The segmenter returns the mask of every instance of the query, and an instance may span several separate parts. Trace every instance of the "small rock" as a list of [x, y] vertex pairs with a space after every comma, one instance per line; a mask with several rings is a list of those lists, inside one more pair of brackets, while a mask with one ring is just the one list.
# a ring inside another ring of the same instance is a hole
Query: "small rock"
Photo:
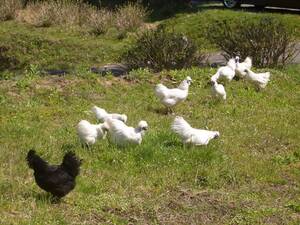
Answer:
[[123, 64], [109, 64], [99, 68], [95, 67], [93, 67], [91, 68], [91, 72], [104, 76], [108, 73], [110, 73], [117, 77], [122, 76], [127, 74], [129, 70], [128, 67]]

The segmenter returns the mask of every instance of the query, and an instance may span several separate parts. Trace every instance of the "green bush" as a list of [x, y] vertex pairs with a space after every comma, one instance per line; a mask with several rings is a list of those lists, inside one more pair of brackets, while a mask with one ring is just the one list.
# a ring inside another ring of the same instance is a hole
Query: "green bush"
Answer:
[[250, 55], [253, 59], [253, 65], [260, 67], [272, 67], [282, 65], [284, 65], [294, 57], [296, 52], [294, 36], [293, 30], [281, 19], [273, 16], [265, 16], [263, 17], [258, 17], [250, 19], [245, 17], [238, 20], [219, 20], [212, 22], [208, 29], [208, 39], [213, 43], [220, 47], [225, 53], [225, 57], [228, 58], [240, 55], [242, 59]]
[[180, 69], [188, 67], [196, 64], [203, 59], [203, 55], [198, 52], [196, 46], [193, 41], [184, 35], [171, 32], [167, 31], [164, 29], [159, 29], [155, 30], [148, 30], [138, 35], [137, 41], [134, 46], [122, 55], [122, 60], [131, 68], [149, 68], [155, 71], [159, 71], [165, 69]]

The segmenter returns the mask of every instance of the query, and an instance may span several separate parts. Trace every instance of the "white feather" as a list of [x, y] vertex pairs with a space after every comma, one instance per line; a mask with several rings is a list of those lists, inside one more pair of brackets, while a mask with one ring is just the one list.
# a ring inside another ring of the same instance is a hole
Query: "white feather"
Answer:
[[91, 145], [95, 144], [96, 140], [105, 138], [106, 134], [106, 128], [104, 124], [98, 124], [96, 125], [92, 124], [85, 120], [82, 120], [78, 123], [77, 128], [77, 132], [78, 136], [82, 143], [89, 145]]
[[98, 120], [103, 122], [108, 118], [120, 120], [125, 123], [127, 122], [127, 116], [125, 114], [109, 113], [105, 110], [99, 107], [95, 106], [93, 106], [91, 110], [91, 111], [95, 113], [96, 117]]
[[236, 57], [236, 74], [240, 77], [242, 78], [246, 76], [246, 74], [245, 70], [247, 69], [251, 69], [252, 65], [252, 59], [249, 57], [248, 57], [243, 61], [245, 62], [240, 63], [239, 61], [239, 57]]
[[119, 120], [113, 119], [108, 118], [105, 123], [107, 124], [107, 127], [109, 131], [109, 140], [113, 143], [119, 146], [123, 146], [131, 144], [141, 144], [143, 135], [148, 128], [148, 125], [146, 121], [140, 121], [137, 128], [130, 127], [126, 125], [126, 124]]
[[221, 84], [216, 83], [218, 82], [213, 82], [212, 89], [211, 87], [212, 93], [212, 95], [217, 98], [223, 98], [221, 99], [226, 100], [226, 92], [224, 86]]
[[184, 143], [196, 145], [207, 145], [211, 139], [213, 139], [219, 137], [220, 135], [218, 131], [213, 131], [197, 129], [193, 128], [181, 117], [177, 116], [174, 120], [171, 129], [182, 138], [182, 140]]
[[236, 67], [235, 58], [234, 60], [233, 58], [229, 60], [226, 66], [224, 66], [220, 67], [216, 73], [216, 74], [211, 77], [211, 81], [214, 82], [218, 81], [220, 79], [224, 79], [228, 81], [231, 81], [235, 75], [235, 71]]
[[270, 79], [270, 72], [260, 73], [255, 73], [252, 71], [248, 69], [246, 69], [246, 79], [253, 83], [257, 88], [261, 89], [265, 88]]
[[188, 94], [189, 86], [192, 80], [190, 77], [187, 77], [186, 79], [182, 81], [178, 88], [174, 88], [170, 89], [165, 86], [162, 84], [160, 84], [156, 85], [155, 89], [155, 93], [157, 97], [158, 97], [162, 104], [166, 106], [166, 107], [170, 107], [174, 106], [180, 102], [185, 100], [187, 98]]

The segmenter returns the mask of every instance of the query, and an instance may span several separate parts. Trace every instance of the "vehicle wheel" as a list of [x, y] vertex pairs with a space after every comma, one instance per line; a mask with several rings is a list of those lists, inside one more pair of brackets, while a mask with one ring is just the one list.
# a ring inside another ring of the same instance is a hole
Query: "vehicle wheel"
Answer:
[[255, 8], [261, 10], [265, 8], [267, 6], [265, 5], [255, 5]]
[[235, 8], [239, 7], [241, 3], [240, 4], [240, 0], [223, 0], [223, 3], [226, 8]]

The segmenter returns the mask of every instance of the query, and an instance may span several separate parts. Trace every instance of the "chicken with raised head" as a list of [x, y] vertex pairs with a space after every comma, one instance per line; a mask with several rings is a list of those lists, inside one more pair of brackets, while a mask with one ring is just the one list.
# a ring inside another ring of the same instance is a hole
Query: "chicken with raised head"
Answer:
[[218, 131], [211, 131], [192, 128], [182, 117], [176, 116], [172, 124], [171, 129], [182, 138], [183, 143], [187, 144], [198, 145], [207, 145], [211, 139], [214, 139], [219, 137], [220, 135]]
[[112, 113], [108, 113], [105, 109], [95, 106], [93, 106], [91, 110], [96, 116], [97, 120], [103, 122], [108, 118], [117, 119], [125, 123], [127, 122], [127, 116], [124, 114]]
[[211, 89], [213, 97], [221, 99], [226, 100], [226, 92], [224, 86], [221, 84], [219, 84], [215, 81], [216, 82], [212, 82], [212, 87]]
[[236, 56], [236, 74], [241, 78], [243, 78], [247, 75], [246, 74], [245, 70], [247, 69], [251, 69], [252, 65], [252, 59], [249, 57], [248, 57], [242, 62], [241, 63], [239, 62], [240, 60], [239, 56]]
[[127, 125], [120, 121], [115, 119], [107, 119], [105, 123], [107, 124], [109, 140], [113, 143], [119, 146], [124, 146], [132, 144], [137, 144], [135, 145], [141, 144], [143, 136], [148, 128], [148, 126], [147, 122], [143, 120], [139, 122], [137, 127], [136, 128], [127, 126]]
[[187, 76], [186, 79], [183, 80], [177, 88], [171, 88], [171, 89], [167, 87], [162, 84], [157, 84], [155, 88], [155, 93], [156, 95], [159, 99], [162, 104], [166, 107], [167, 107], [168, 111], [170, 111], [172, 107], [183, 101], [187, 98], [189, 89], [189, 85], [190, 86], [192, 81], [191, 77]]
[[255, 73], [249, 69], [247, 69], [245, 70], [246, 74], [245, 78], [254, 84], [258, 90], [263, 89], [265, 88], [268, 83], [270, 79], [270, 72], [260, 73]]
[[76, 182], [76, 178], [79, 174], [80, 170], [81, 160], [77, 158], [73, 152], [69, 152], [64, 155], [62, 163], [59, 165], [51, 165], [39, 156], [38, 156], [34, 150], [29, 150], [26, 159], [29, 167], [34, 170], [34, 174], [35, 180], [38, 186], [45, 191], [51, 193], [55, 197], [59, 199], [66, 195], [75, 188]]
[[211, 78], [211, 82], [214, 82], [219, 80], [220, 79], [224, 79], [228, 81], [230, 81], [234, 78], [235, 74], [236, 66], [236, 60], [233, 58], [228, 61], [226, 66], [223, 66], [218, 69], [216, 73]]
[[92, 145], [98, 140], [96, 139], [104, 139], [108, 130], [104, 123], [96, 124], [92, 124], [89, 122], [85, 120], [82, 120], [78, 123], [77, 128], [77, 133], [79, 138], [81, 142], [84, 146], [89, 148]]

